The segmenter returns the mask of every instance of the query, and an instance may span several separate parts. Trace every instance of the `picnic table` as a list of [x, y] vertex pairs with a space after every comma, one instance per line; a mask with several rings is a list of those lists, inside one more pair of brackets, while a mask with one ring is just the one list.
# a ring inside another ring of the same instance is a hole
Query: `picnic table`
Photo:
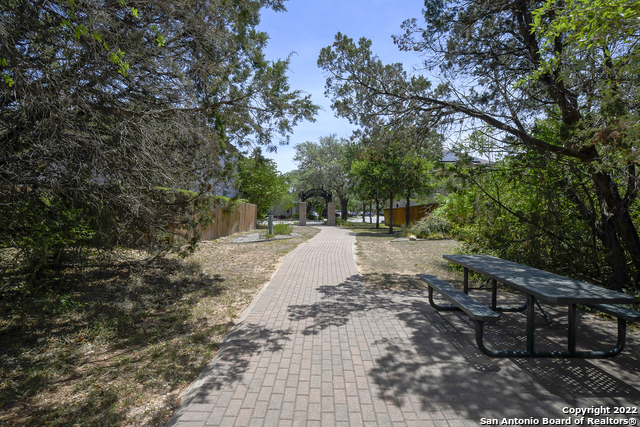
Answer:
[[[430, 303], [438, 309], [449, 309], [453, 307], [438, 307], [432, 300], [432, 286], [438, 290], [443, 289], [442, 294], [476, 320], [476, 340], [479, 348], [486, 354], [496, 357], [572, 357], [595, 358], [611, 357], [620, 353], [624, 347], [626, 332], [626, 321], [640, 321], [640, 313], [615, 304], [629, 304], [634, 302], [634, 297], [598, 286], [491, 256], [477, 255], [443, 255], [445, 259], [464, 268], [464, 292], [456, 296], [456, 289], [446, 288], [449, 284], [434, 276], [423, 275], [422, 278], [430, 284]], [[498, 318], [487, 314], [485, 310], [478, 311], [474, 300], [469, 295], [468, 274], [469, 270], [488, 276], [492, 282], [492, 294], [491, 311], [526, 311], [527, 320], [526, 327], [526, 350], [489, 350], [483, 345], [482, 330], [484, 321], [494, 321]], [[618, 317], [618, 334], [616, 346], [610, 351], [576, 351], [577, 325], [576, 308], [579, 303]], [[568, 347], [566, 351], [536, 351], [534, 345], [534, 324], [535, 306], [539, 301], [560, 305], [566, 305], [568, 309]], [[498, 281], [526, 295], [526, 303], [520, 307], [497, 307], [497, 285]]]

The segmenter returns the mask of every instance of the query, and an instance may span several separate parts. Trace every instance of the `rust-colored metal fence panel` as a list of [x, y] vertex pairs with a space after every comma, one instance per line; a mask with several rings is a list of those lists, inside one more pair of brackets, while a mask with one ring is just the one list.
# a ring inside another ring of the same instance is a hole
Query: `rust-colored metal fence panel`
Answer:
[[[410, 215], [410, 224], [421, 219], [438, 207], [438, 204], [426, 204], [424, 205], [411, 206], [409, 211]], [[402, 226], [406, 224], [406, 207], [400, 208], [393, 208], [393, 226]], [[387, 225], [389, 220], [390, 214], [389, 209], [384, 209], [384, 220]]]
[[212, 240], [221, 237], [230, 235], [239, 232], [247, 231], [256, 229], [257, 219], [257, 205], [248, 203], [238, 203], [234, 208], [228, 209], [216, 208], [212, 213], [214, 221], [202, 234], [200, 240]]

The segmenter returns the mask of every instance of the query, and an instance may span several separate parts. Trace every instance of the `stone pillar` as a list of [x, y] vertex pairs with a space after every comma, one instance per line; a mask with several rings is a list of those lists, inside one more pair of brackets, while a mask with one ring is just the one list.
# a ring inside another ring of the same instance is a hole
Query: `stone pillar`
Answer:
[[329, 202], [327, 206], [327, 225], [330, 226], [335, 226], [336, 224], [335, 212], [336, 210], [336, 204], [332, 202]]
[[306, 206], [306, 202], [299, 202], [298, 208], [299, 218], [299, 225], [302, 226], [306, 226], [306, 213], [307, 215]]

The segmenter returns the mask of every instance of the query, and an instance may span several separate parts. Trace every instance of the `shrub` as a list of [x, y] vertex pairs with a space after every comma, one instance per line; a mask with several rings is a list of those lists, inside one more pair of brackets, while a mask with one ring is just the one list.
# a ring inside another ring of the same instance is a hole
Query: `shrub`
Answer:
[[273, 234], [276, 235], [286, 235], [291, 234], [291, 233], [293, 229], [293, 225], [287, 224], [275, 224], [273, 227]]
[[272, 238], [277, 235], [286, 235], [291, 234], [293, 229], [293, 225], [289, 224], [273, 224], [273, 234], [269, 234], [267, 230], [260, 232], [259, 237], [261, 239], [268, 239]]
[[418, 238], [421, 238], [434, 240], [451, 238], [451, 227], [446, 219], [434, 214], [431, 214], [416, 222], [406, 230], [406, 236], [414, 235]]
[[73, 200], [56, 198], [30, 191], [22, 200], [6, 204], [2, 209], [2, 218], [6, 220], [0, 232], [0, 249], [10, 248], [16, 251], [13, 265], [21, 267], [32, 279], [44, 270], [59, 268], [66, 261], [80, 261], [83, 257], [84, 253], [83, 249], [90, 245], [95, 236], [95, 221], [91, 222], [90, 206]]
[[268, 230], [264, 230], [259, 233], [259, 239], [263, 240], [270, 239], [274, 237], [274, 234], [270, 234], [269, 235]]

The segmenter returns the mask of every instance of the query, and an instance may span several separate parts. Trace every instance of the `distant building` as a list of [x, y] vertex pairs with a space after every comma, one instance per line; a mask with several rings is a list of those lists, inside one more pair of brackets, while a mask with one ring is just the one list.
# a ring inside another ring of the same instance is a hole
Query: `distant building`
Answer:
[[[457, 154], [449, 150], [445, 150], [442, 159], [439, 161], [442, 163], [456, 163], [460, 161], [460, 160]], [[471, 162], [473, 164], [488, 164], [491, 162], [488, 160], [475, 157], [472, 157]]]

